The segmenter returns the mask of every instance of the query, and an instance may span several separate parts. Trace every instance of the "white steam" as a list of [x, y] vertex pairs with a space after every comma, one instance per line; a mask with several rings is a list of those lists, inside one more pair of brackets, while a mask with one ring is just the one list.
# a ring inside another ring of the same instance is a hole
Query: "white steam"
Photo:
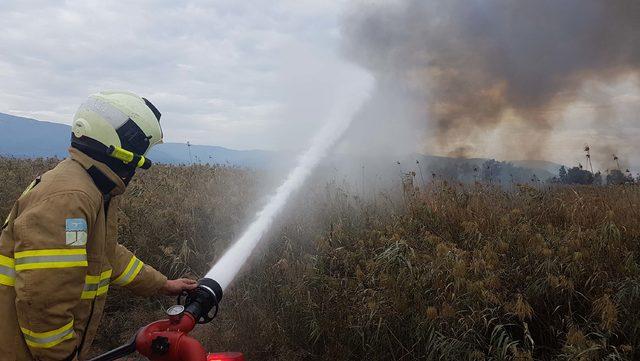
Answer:
[[[299, 158], [296, 166], [288, 175], [283, 184], [279, 187], [263, 209], [257, 213], [256, 219], [252, 222], [242, 235], [218, 261], [204, 277], [216, 280], [225, 290], [238, 273], [275, 219], [282, 211], [291, 195], [301, 187], [317, 165], [325, 157], [347, 129], [355, 113], [371, 87], [371, 79], [367, 76], [362, 82], [344, 85], [341, 96], [337, 96], [338, 105], [333, 108], [332, 115], [329, 120], [312, 140], [308, 149]], [[354, 93], [361, 95], [354, 97]]]

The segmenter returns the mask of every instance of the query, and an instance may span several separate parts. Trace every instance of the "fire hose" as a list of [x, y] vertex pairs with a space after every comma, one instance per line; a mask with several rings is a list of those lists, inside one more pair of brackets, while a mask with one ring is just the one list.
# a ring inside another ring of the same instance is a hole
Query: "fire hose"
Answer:
[[152, 361], [244, 361], [244, 356], [240, 353], [231, 352], [219, 353], [207, 353], [199, 341], [188, 334], [198, 324], [203, 324], [211, 322], [218, 312], [218, 306], [223, 294], [221, 286], [215, 280], [204, 278], [198, 282], [198, 287], [187, 294], [183, 304], [179, 297], [178, 304], [171, 307], [166, 311], [168, 319], [155, 321], [140, 329], [132, 339], [126, 344], [90, 360], [91, 361], [112, 361], [137, 352]]

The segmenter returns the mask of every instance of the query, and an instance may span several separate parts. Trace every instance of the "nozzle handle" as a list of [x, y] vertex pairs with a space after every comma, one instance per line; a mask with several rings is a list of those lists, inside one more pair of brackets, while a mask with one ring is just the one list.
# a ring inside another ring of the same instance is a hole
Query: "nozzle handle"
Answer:
[[[223, 293], [220, 285], [212, 279], [205, 278], [198, 281], [198, 287], [187, 294], [185, 301], [185, 311], [191, 314], [195, 318], [196, 322], [202, 324], [210, 322], [216, 317], [219, 306], [219, 302], [222, 298]], [[213, 313], [211, 316], [210, 314], [213, 309]]]

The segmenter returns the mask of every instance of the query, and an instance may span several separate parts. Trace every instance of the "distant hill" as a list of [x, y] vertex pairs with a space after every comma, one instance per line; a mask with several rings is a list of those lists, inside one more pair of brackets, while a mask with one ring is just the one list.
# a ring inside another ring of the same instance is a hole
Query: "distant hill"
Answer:
[[212, 164], [222, 164], [245, 167], [256, 168], [262, 168], [270, 165], [274, 160], [277, 153], [268, 151], [258, 150], [234, 150], [218, 146], [192, 145], [189, 148], [186, 144], [178, 143], [164, 143], [153, 148], [149, 154], [149, 158], [156, 162], [172, 164], [207, 163]]
[[0, 113], [0, 155], [6, 155], [23, 158], [38, 157], [55, 157], [62, 158], [66, 157], [68, 147], [70, 139], [70, 127], [66, 125], [42, 121]]
[[[67, 149], [69, 145], [71, 130], [70, 126], [0, 113], [0, 155], [22, 158], [49, 157], [63, 158], [67, 156]], [[276, 156], [275, 152], [256, 150], [235, 150], [216, 146], [194, 145], [188, 148], [186, 144], [176, 143], [165, 143], [154, 147], [149, 154], [149, 158], [156, 162], [172, 164], [187, 164], [194, 162], [217, 164], [226, 164], [236, 166], [258, 168], [264, 167], [270, 164]]]
[[[47, 157], [66, 158], [71, 131], [70, 126], [0, 113], [0, 155], [22, 158]], [[157, 163], [176, 164], [205, 163], [254, 168], [271, 168], [290, 163], [295, 155], [261, 150], [235, 150], [217, 146], [197, 145], [188, 146], [182, 143], [165, 143], [154, 147], [148, 157]], [[358, 169], [366, 163], [370, 171], [380, 173], [416, 170], [420, 173], [423, 169], [417, 166], [417, 159], [423, 167], [438, 174], [455, 176], [466, 174], [463, 178], [475, 179], [474, 167], [480, 168], [487, 159], [478, 158], [468, 159], [443, 157], [415, 154], [399, 159], [387, 159], [371, 155], [363, 159], [359, 159], [335, 154], [327, 159], [330, 164], [341, 165], [343, 170], [358, 164]], [[541, 180], [557, 174], [559, 164], [543, 161], [511, 161], [512, 165], [521, 169], [508, 170], [511, 172], [521, 172], [526, 179], [534, 172]], [[396, 161], [402, 161], [400, 165], [396, 165]]]

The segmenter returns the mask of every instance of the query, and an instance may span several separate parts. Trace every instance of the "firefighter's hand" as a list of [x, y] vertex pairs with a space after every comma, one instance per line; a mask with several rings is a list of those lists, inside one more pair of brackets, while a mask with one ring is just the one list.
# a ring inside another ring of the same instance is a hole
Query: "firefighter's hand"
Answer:
[[160, 293], [170, 296], [176, 296], [181, 295], [184, 291], [188, 291], [197, 288], [197, 281], [185, 278], [182, 278], [174, 280], [167, 280], [164, 286], [161, 288]]

